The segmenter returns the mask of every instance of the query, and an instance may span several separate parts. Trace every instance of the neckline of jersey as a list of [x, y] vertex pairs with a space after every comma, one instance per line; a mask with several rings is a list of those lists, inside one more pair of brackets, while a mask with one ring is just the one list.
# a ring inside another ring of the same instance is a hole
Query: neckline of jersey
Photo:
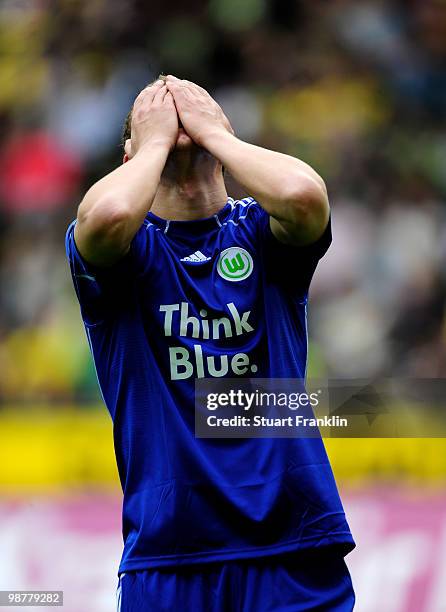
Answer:
[[182, 234], [184, 235], [197, 234], [208, 231], [217, 227], [221, 227], [224, 221], [232, 209], [234, 204], [234, 199], [229, 196], [226, 204], [216, 213], [212, 216], [196, 220], [182, 221], [169, 220], [159, 217], [150, 211], [147, 214], [146, 218], [154, 225], [168, 235], [175, 234]]

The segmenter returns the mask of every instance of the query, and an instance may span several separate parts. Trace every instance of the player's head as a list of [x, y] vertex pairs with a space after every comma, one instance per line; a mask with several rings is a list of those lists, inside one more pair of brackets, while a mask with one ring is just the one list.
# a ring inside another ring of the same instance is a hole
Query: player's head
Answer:
[[[184, 129], [179, 116], [178, 121], [179, 128], [176, 143], [170, 154], [163, 172], [164, 177], [169, 175], [177, 180], [178, 175], [187, 176], [193, 170], [197, 171], [202, 174], [208, 172], [214, 173], [219, 167], [224, 176], [225, 170], [218, 160], [203, 148], [197, 145], [187, 133]], [[121, 142], [124, 152], [124, 163], [132, 157], [131, 140], [132, 114], [133, 105], [127, 115], [123, 126]], [[166, 76], [162, 74], [156, 79], [145, 86], [149, 87], [160, 80], [165, 81]], [[229, 125], [230, 132], [234, 133], [231, 126]]]

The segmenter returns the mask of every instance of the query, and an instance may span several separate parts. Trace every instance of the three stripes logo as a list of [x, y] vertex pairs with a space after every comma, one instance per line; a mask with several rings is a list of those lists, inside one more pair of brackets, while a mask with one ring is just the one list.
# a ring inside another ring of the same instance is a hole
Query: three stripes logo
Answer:
[[207, 261], [208, 261], [212, 258], [206, 256], [200, 251], [196, 251], [190, 255], [180, 259], [180, 261], [185, 262], [201, 263]]
[[245, 249], [238, 247], [232, 247], [225, 249], [220, 255], [217, 264], [217, 270], [219, 275], [225, 279], [234, 282], [239, 282], [249, 277], [253, 269], [253, 261], [252, 257]]

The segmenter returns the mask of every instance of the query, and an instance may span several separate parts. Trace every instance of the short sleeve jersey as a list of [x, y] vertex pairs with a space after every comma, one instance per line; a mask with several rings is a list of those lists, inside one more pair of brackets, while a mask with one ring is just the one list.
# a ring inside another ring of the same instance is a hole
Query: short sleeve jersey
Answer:
[[329, 545], [340, 545], [348, 552], [354, 545], [321, 438], [205, 439], [194, 436], [194, 384], [196, 378], [220, 377], [305, 378], [307, 355], [306, 311], [309, 285], [317, 263], [331, 243], [330, 223], [317, 243], [297, 248], [281, 245], [271, 233], [268, 213], [252, 198], [235, 201], [231, 198], [214, 217], [191, 222], [167, 221], [149, 213], [134, 238], [128, 254], [112, 268], [98, 269], [84, 261], [75, 246], [73, 221], [66, 235], [67, 255], [102, 394], [113, 421], [115, 452], [124, 495], [123, 510], [124, 549], [120, 571], [233, 559], [259, 557]]

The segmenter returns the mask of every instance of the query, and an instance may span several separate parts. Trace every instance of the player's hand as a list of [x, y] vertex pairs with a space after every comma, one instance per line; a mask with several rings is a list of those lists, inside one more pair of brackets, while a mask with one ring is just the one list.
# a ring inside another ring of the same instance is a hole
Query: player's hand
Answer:
[[169, 91], [173, 96], [178, 115], [185, 130], [192, 140], [197, 144], [206, 148], [206, 141], [208, 137], [215, 137], [219, 131], [234, 133], [229, 121], [221, 108], [205, 89], [189, 81], [177, 79], [175, 76], [170, 75], [166, 77], [166, 84]]
[[162, 80], [158, 81], [142, 90], [136, 99], [132, 109], [131, 132], [131, 151], [133, 156], [146, 147], [151, 147], [155, 144], [162, 144], [168, 146], [170, 151], [175, 145], [178, 134], [178, 117], [172, 95]]

